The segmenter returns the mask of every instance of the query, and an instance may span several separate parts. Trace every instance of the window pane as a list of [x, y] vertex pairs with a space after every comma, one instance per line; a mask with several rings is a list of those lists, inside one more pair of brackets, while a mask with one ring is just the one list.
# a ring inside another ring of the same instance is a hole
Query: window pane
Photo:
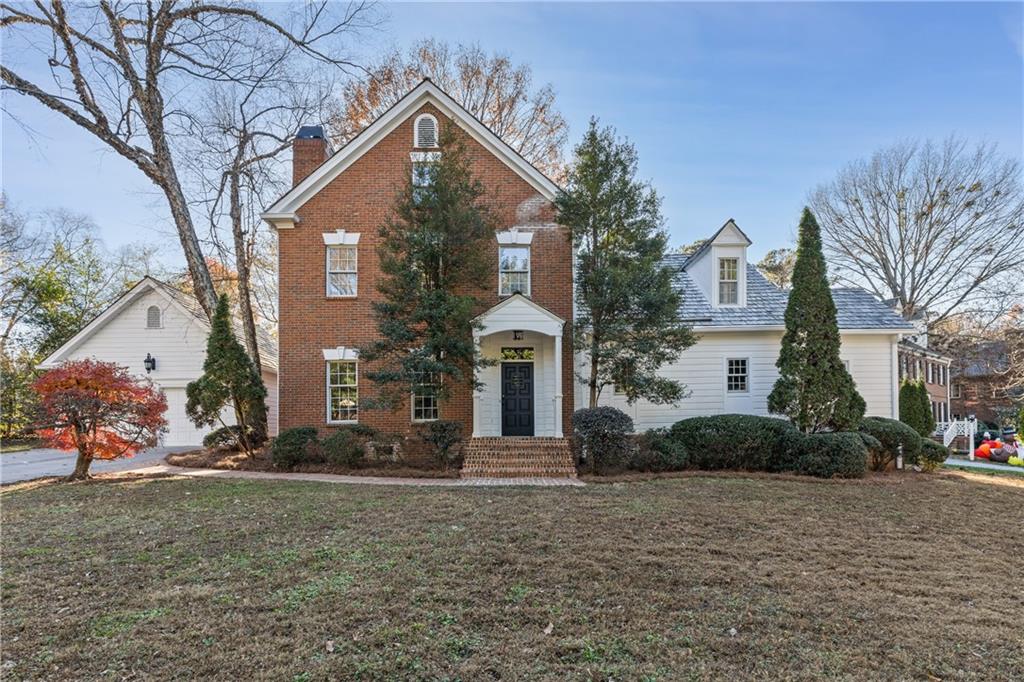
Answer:
[[328, 248], [328, 270], [332, 272], [344, 271], [351, 272], [355, 272], [357, 268], [356, 253], [356, 247], [352, 246], [337, 246]]
[[331, 421], [337, 421], [358, 420], [358, 389], [356, 385], [357, 370], [355, 362], [343, 361], [330, 361], [328, 365], [328, 383], [329, 417]]
[[720, 268], [720, 280], [736, 281], [737, 277], [738, 260], [734, 258], [724, 258], [719, 260]]
[[354, 273], [330, 273], [328, 277], [328, 294], [332, 296], [355, 296], [357, 291], [357, 275]]
[[746, 392], [748, 375], [747, 372], [747, 359], [729, 359], [727, 362], [727, 392]]
[[525, 295], [529, 295], [529, 275], [526, 273], [507, 272], [509, 273], [502, 273], [500, 277], [500, 295], [510, 295], [517, 292], [521, 293]]
[[529, 247], [501, 247], [499, 258], [501, 271], [518, 271], [525, 272], [529, 270]]
[[736, 304], [738, 301], [738, 286], [736, 282], [724, 282], [720, 282], [719, 300], [719, 304]]

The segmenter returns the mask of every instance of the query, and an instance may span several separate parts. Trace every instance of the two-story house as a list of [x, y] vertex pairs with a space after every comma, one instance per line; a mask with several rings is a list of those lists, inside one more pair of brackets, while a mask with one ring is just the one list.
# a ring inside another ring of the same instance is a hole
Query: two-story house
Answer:
[[[551, 460], [537, 466], [490, 473], [572, 473], [568, 445], [563, 436], [573, 408], [572, 289], [572, 251], [567, 231], [553, 222], [556, 185], [427, 79], [333, 155], [319, 128], [303, 128], [295, 142], [293, 188], [265, 211], [264, 218], [277, 228], [279, 240], [279, 304], [280, 394], [287, 397], [280, 406], [281, 429], [312, 424], [323, 429], [360, 422], [407, 438], [406, 449], [415, 451], [418, 424], [439, 418], [461, 421], [481, 457], [495, 455], [493, 438], [550, 438]], [[491, 304], [478, 315], [479, 328], [471, 331], [483, 355], [496, 361], [480, 373], [483, 390], [473, 391], [467, 386], [452, 387], [453, 396], [442, 405], [427, 390], [417, 391], [399, 411], [365, 410], [360, 397], [371, 393], [357, 351], [378, 334], [372, 303], [379, 294], [378, 230], [390, 214], [399, 191], [420, 164], [436, 160], [443, 127], [455, 125], [464, 132], [472, 171], [493, 194], [500, 225], [492, 243], [494, 287], [481, 295]], [[522, 448], [509, 441], [504, 447], [509, 460]]]
[[[279, 235], [279, 428], [312, 425], [324, 430], [362, 422], [405, 437], [410, 452], [416, 448], [413, 435], [421, 423], [440, 418], [461, 421], [469, 439], [463, 475], [574, 475], [566, 436], [572, 411], [585, 406], [587, 391], [575, 383], [574, 372], [585, 364], [572, 348], [573, 254], [566, 229], [554, 223], [553, 201], [559, 188], [430, 81], [424, 81], [338, 151], [331, 154], [320, 128], [303, 128], [294, 144], [294, 187], [262, 214]], [[480, 371], [481, 390], [455, 386], [451, 399], [440, 405], [427, 390], [415, 392], [399, 411], [368, 410], [361, 398], [372, 393], [357, 351], [378, 333], [371, 303], [379, 296], [378, 229], [389, 215], [401, 186], [418, 175], [417, 166], [445, 153], [438, 145], [444, 126], [458, 126], [466, 135], [473, 171], [499, 199], [500, 226], [492, 241], [493, 283], [472, 333], [481, 353], [496, 363]], [[681, 315], [699, 333], [699, 342], [662, 371], [688, 385], [691, 394], [677, 405], [628, 404], [614, 389], [602, 393], [601, 403], [619, 406], [632, 415], [639, 429], [666, 426], [686, 417], [730, 412], [767, 414], [766, 398], [774, 383], [788, 294], [767, 282], [747, 259], [749, 239], [731, 219], [693, 255], [667, 257], [684, 300]], [[892, 417], [897, 414], [897, 341], [913, 328], [865, 291], [835, 289], [843, 355], [871, 414]]]

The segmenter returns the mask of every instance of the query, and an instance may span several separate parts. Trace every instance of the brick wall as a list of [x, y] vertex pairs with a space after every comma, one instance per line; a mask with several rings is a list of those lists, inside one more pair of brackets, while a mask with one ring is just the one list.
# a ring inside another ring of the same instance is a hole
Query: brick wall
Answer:
[[[299, 220], [295, 228], [279, 230], [279, 341], [280, 429], [311, 424], [326, 432], [326, 370], [321, 349], [340, 346], [359, 347], [378, 335], [371, 307], [380, 275], [377, 256], [378, 228], [389, 214], [410, 170], [410, 152], [414, 151], [412, 122], [419, 113], [434, 113], [442, 127], [451, 122], [430, 104], [413, 113], [297, 211]], [[532, 246], [532, 299], [564, 319], [572, 320], [571, 249], [565, 229], [550, 227], [554, 209], [528, 183], [471, 137], [466, 146], [475, 174], [481, 178], [495, 202], [501, 227], [534, 225], [535, 234]], [[358, 256], [358, 297], [342, 299], [326, 297], [325, 250], [322, 234], [340, 229], [360, 233]], [[360, 421], [385, 431], [410, 436], [414, 429], [408, 403], [393, 412], [363, 410]], [[441, 408], [441, 418], [462, 420], [467, 435], [472, 432], [472, 390], [460, 386]], [[563, 380], [563, 424], [568, 427], [573, 401], [571, 329], [564, 330]], [[298, 141], [295, 177], [303, 177], [315, 167], [316, 141]], [[497, 295], [497, 242], [493, 242], [493, 289], [480, 293], [489, 307], [500, 301]], [[373, 385], [362, 378], [364, 367], [360, 367], [360, 397], [372, 395]]]

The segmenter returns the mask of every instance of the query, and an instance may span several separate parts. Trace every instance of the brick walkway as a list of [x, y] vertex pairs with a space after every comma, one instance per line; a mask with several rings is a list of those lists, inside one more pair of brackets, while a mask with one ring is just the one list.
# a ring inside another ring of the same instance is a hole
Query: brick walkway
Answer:
[[402, 485], [422, 487], [427, 486], [449, 487], [524, 486], [552, 487], [559, 486], [581, 487], [586, 484], [576, 479], [560, 478], [485, 478], [463, 479], [439, 478], [399, 478], [308, 473], [288, 473], [189, 468], [161, 464], [132, 470], [131, 474], [162, 474], [181, 475], [202, 478], [219, 478], [265, 480], [284, 480], [307, 481], [352, 484], [393, 486]]

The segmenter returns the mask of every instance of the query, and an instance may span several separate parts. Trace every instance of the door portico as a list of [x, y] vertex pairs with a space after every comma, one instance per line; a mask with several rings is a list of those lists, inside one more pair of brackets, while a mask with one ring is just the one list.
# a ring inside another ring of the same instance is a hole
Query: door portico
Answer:
[[563, 437], [562, 415], [563, 393], [562, 368], [564, 320], [520, 294], [515, 294], [476, 318], [477, 328], [472, 332], [479, 354], [495, 363], [478, 371], [478, 379], [482, 385], [473, 396], [473, 437], [518, 436]]

